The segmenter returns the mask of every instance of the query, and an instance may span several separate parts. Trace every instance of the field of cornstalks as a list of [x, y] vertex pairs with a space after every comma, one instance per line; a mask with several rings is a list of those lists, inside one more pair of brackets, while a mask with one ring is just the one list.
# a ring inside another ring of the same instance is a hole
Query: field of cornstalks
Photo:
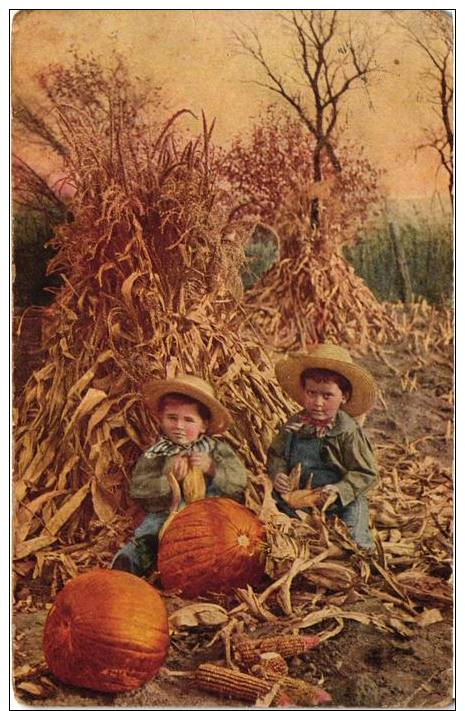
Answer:
[[[240, 640], [295, 634], [317, 635], [318, 646], [290, 661], [289, 676], [302, 683], [303, 705], [311, 705], [310, 688], [325, 688], [336, 706], [426, 707], [449, 704], [452, 691], [452, 334], [451, 309], [431, 307], [425, 300], [408, 306], [378, 300], [340, 255], [304, 250], [297, 263], [284, 258], [243, 296], [240, 272], [250, 225], [227, 209], [212, 157], [211, 128], [205, 121], [198, 139], [181, 139], [175, 133], [176, 115], [156, 132], [113, 116], [112, 132], [103, 132], [102, 124], [67, 97], [56, 96], [56, 106], [66, 142], [68, 167], [76, 187], [72, 221], [55, 228], [50, 269], [62, 276], [52, 304], [40, 310], [42, 351], [39, 365], [14, 397], [14, 544], [13, 578], [15, 633], [14, 651], [16, 695], [30, 705], [197, 706], [247, 705], [246, 701], [231, 701], [196, 689], [194, 669], [207, 662], [236, 668]], [[246, 503], [267, 526], [267, 582], [256, 588], [237, 589], [233, 595], [189, 602], [174, 595], [165, 595], [172, 631], [170, 654], [160, 675], [135, 693], [107, 695], [64, 687], [46, 670], [41, 649], [42, 625], [53, 598], [67, 580], [95, 566], [108, 567], [116, 550], [130, 537], [138, 512], [127, 496], [129, 472], [141, 452], [158, 433], [142, 402], [140, 387], [146, 379], [192, 372], [212, 382], [234, 419], [226, 437], [246, 463], [250, 474]], [[370, 494], [371, 521], [376, 535], [377, 555], [367, 556], [352, 544], [343, 526], [316, 513], [291, 520], [276, 511], [264, 467], [267, 447], [277, 428], [296, 407], [279, 388], [272, 365], [281, 354], [324, 339], [347, 346], [371, 370], [380, 387], [380, 398], [364, 424], [374, 443], [381, 470], [380, 482]], [[277, 688], [259, 703], [273, 706]]]

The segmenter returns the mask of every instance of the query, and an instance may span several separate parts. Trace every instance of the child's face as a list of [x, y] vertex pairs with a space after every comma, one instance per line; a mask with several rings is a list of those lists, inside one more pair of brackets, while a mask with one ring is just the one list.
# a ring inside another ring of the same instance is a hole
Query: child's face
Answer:
[[318, 382], [310, 378], [305, 380], [304, 393], [304, 406], [308, 414], [315, 420], [327, 420], [331, 419], [336, 415], [341, 405], [347, 401], [347, 397], [341, 390], [338, 384], [334, 382]]
[[173, 443], [186, 445], [195, 441], [206, 432], [207, 424], [201, 417], [195, 404], [172, 402], [168, 401], [163, 407], [158, 417], [161, 429], [164, 435], [169, 438]]

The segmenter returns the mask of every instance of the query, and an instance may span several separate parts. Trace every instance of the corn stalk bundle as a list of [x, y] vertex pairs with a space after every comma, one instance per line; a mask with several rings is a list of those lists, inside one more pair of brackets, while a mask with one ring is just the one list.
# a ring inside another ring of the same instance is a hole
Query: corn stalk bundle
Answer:
[[111, 556], [108, 546], [128, 522], [120, 516], [127, 508], [126, 494], [128, 475], [142, 449], [156, 436], [156, 426], [141, 401], [140, 385], [149, 378], [192, 372], [211, 381], [235, 419], [229, 436], [250, 467], [263, 460], [265, 443], [290, 410], [274, 378], [267, 354], [258, 340], [236, 338], [243, 314], [236, 309], [243, 233], [218, 203], [214, 172], [211, 168], [210, 128], [205, 121], [203, 134], [198, 140], [177, 140], [172, 130], [179, 113], [157, 131], [139, 121], [128, 98], [117, 103], [114, 93], [128, 90], [119, 72], [105, 82], [92, 64], [88, 86], [95, 88], [92, 72], [97, 72], [99, 103], [72, 102], [73, 97], [52, 93], [67, 157], [67, 168], [77, 191], [72, 205], [73, 221], [57, 229], [52, 243], [57, 253], [49, 268], [61, 275], [63, 282], [46, 314], [45, 365], [33, 374], [15, 404], [15, 571], [24, 578], [41, 576], [49, 562], [60, 567], [62, 577], [68, 577], [87, 561], [89, 541], [93, 541], [98, 562]]
[[370, 344], [384, 344], [395, 336], [396, 328], [393, 320], [386, 311], [384, 304], [380, 303], [343, 257], [335, 250], [318, 253], [313, 243], [304, 243], [298, 259], [282, 259], [269, 270], [245, 295], [245, 303], [254, 324], [264, 335], [271, 347], [277, 351], [305, 349], [308, 345], [325, 340], [356, 347], [362, 352], [366, 351]]

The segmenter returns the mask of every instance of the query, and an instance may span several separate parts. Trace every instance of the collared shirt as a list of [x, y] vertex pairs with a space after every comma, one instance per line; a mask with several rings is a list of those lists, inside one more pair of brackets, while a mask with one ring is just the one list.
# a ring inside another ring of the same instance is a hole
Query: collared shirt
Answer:
[[196, 440], [187, 444], [175, 443], [166, 437], [161, 438], [145, 452], [143, 456], [148, 459], [161, 456], [173, 456], [181, 453], [189, 455], [195, 453], [210, 453], [214, 446], [214, 440], [206, 435], [203, 435]]
[[[360, 494], [368, 489], [375, 483], [378, 473], [373, 451], [370, 441], [356, 421], [344, 411], [338, 410], [333, 426], [328, 429], [322, 438], [321, 454], [325, 463], [339, 471], [341, 476], [341, 480], [333, 485], [337, 488], [342, 505], [346, 506]], [[289, 419], [280, 429], [278, 433], [273, 439], [268, 451], [267, 470], [269, 475], [273, 480], [278, 472], [289, 473], [290, 467], [286, 457], [290, 437], [295, 436], [302, 440], [309, 439], [315, 439], [315, 429], [302, 421], [306, 411], [301, 411]], [[296, 431], [295, 424], [300, 424]]]
[[[172, 467], [177, 454], [145, 456], [150, 453], [154, 453], [158, 442], [142, 454], [133, 469], [129, 490], [130, 498], [137, 499], [147, 512], [168, 511], [171, 501], [171, 489], [166, 475]], [[215, 473], [212, 480], [224, 496], [238, 499], [242, 495], [247, 483], [247, 472], [243, 464], [232, 448], [223, 440], [205, 436], [202, 440], [203, 445], [207, 444], [209, 453], [213, 460], [215, 467]]]

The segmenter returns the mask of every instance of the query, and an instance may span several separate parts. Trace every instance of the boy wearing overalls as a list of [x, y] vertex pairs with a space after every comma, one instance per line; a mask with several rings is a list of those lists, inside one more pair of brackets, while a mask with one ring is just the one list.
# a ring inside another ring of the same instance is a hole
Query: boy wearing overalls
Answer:
[[268, 451], [267, 471], [273, 481], [274, 493], [279, 510], [295, 518], [296, 513], [282, 497], [290, 491], [289, 474], [296, 464], [301, 464], [301, 474], [298, 489], [318, 489], [317, 506], [329, 505], [328, 514], [338, 515], [345, 523], [354, 541], [364, 549], [373, 550], [374, 544], [369, 525], [368, 505], [365, 493], [376, 481], [377, 469], [371, 444], [355, 418], [367, 412], [373, 404], [376, 396], [376, 387], [372, 376], [363, 368], [354, 363], [350, 355], [344, 348], [329, 344], [318, 344], [310, 349], [308, 353], [291, 355], [276, 364], [276, 375], [284, 391], [305, 408], [285, 422], [273, 440]]
[[[133, 538], [119, 551], [113, 560], [111, 567], [129, 572], [141, 577], [147, 574], [155, 564], [158, 544], [158, 534], [168, 518], [172, 501], [172, 492], [168, 476], [170, 472], [181, 486], [187, 472], [187, 462], [201, 470], [205, 479], [207, 497], [222, 496], [242, 500], [247, 481], [247, 472], [242, 462], [232, 448], [218, 436], [228, 428], [232, 420], [229, 412], [217, 398], [211, 385], [199, 377], [192, 375], [180, 375], [174, 378], [152, 381], [144, 387], [144, 399], [158, 422], [162, 435], [138, 460], [132, 474], [129, 491], [130, 497], [139, 503], [145, 511], [144, 519], [134, 532]], [[179, 509], [185, 507], [185, 500], [181, 497]]]

